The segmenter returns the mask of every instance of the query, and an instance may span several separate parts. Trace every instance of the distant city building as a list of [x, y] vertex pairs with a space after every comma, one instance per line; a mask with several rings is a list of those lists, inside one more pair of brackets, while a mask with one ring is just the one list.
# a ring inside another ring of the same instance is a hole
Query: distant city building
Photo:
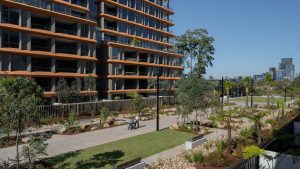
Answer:
[[300, 72], [298, 72], [295, 77], [295, 78], [300, 76]]
[[264, 75], [262, 74], [260, 75], [253, 75], [253, 80], [255, 81], [259, 81], [264, 79]]
[[295, 76], [295, 65], [293, 63], [293, 58], [282, 58], [281, 61], [281, 63], [279, 63], [279, 68], [277, 72], [277, 80], [289, 79], [293, 79]]
[[272, 76], [272, 79], [275, 80], [277, 79], [277, 69], [275, 67], [271, 67], [269, 70], [269, 72]]

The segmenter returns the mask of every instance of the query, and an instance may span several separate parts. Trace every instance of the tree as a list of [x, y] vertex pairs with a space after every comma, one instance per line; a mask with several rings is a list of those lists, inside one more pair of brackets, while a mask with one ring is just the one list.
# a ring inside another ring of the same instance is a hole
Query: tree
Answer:
[[132, 102], [133, 113], [141, 115], [142, 111], [144, 108], [144, 103], [142, 97], [142, 95], [141, 95], [136, 92], [130, 92], [126, 95], [130, 98], [133, 99]]
[[178, 103], [181, 105], [183, 110], [189, 112], [196, 110], [196, 120], [199, 120], [197, 119], [198, 113], [198, 109], [205, 110], [210, 104], [213, 95], [213, 91], [214, 87], [210, 82], [199, 77], [195, 75], [191, 75], [191, 76], [182, 79], [178, 81], [178, 90], [176, 91], [176, 95]]
[[249, 90], [251, 83], [251, 77], [247, 76], [249, 77], [245, 77], [243, 80], [244, 85], [245, 89], [246, 97], [246, 107], [248, 108]]
[[227, 142], [228, 147], [227, 150], [227, 154], [230, 154], [232, 150], [231, 141], [232, 143], [232, 124], [234, 123], [234, 119], [240, 118], [240, 110], [237, 106], [226, 111], [223, 111], [223, 113], [218, 113], [216, 116], [216, 120], [220, 122], [224, 122], [226, 123], [227, 135], [228, 133]]
[[229, 103], [229, 93], [232, 86], [230, 81], [226, 81], [225, 84], [224, 84], [227, 96], [227, 103]]
[[[208, 31], [205, 29], [197, 29], [193, 31], [189, 30], [184, 34], [175, 38], [175, 47], [184, 54], [184, 58], [187, 65], [190, 69], [190, 73], [191, 75], [193, 71], [194, 72], [199, 76], [201, 76], [206, 73], [206, 67], [213, 66], [212, 62], [214, 59], [213, 54], [214, 56], [215, 49], [213, 45], [214, 41], [214, 38], [208, 35]], [[192, 63], [195, 61], [197, 63]], [[195, 68], [192, 67], [195, 65]]]
[[[0, 79], [0, 93], [3, 94], [2, 99], [1, 109], [3, 113], [1, 115], [4, 120], [4, 124], [9, 124], [11, 129], [15, 130], [16, 138], [16, 157], [17, 169], [20, 167], [20, 154], [19, 149], [20, 137], [22, 132], [26, 125], [34, 123], [38, 123], [37, 112], [37, 106], [41, 103], [42, 89], [37, 83], [32, 80], [28, 78], [20, 77], [14, 78], [16, 77], [5, 77]], [[0, 125], [3, 126], [2, 122]]]
[[92, 96], [91, 91], [94, 90], [95, 90], [96, 86], [96, 79], [92, 76], [90, 75], [86, 77], [85, 76], [84, 81], [85, 89], [88, 90], [89, 99], [90, 103], [92, 100]]
[[78, 79], [74, 80], [70, 86], [69, 86], [67, 82], [64, 78], [60, 78], [57, 83], [56, 89], [55, 90], [57, 97], [59, 103], [69, 103], [74, 102], [76, 97], [79, 95], [80, 91], [80, 80]]
[[273, 79], [272, 80], [272, 75], [269, 73], [267, 73], [264, 80], [265, 80], [265, 82], [267, 86], [267, 106], [270, 107], [270, 93], [271, 83]]

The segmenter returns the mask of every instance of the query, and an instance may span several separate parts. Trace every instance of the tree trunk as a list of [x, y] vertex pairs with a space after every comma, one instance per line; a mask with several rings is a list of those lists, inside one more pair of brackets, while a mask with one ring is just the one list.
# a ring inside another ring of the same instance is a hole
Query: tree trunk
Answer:
[[249, 94], [248, 88], [246, 88], [246, 108], [248, 108], [248, 92]]
[[19, 141], [20, 133], [21, 123], [19, 118], [18, 120], [18, 126], [16, 132], [16, 169], [19, 169], [20, 168], [19, 164], [20, 166], [20, 161], [19, 146]]
[[270, 108], [270, 87], [268, 85], [267, 90], [267, 107]]
[[231, 126], [229, 121], [227, 121], [227, 134], [228, 132], [227, 145], [228, 145], [227, 152], [228, 155], [231, 154], [231, 139], [232, 141], [231, 134]]
[[229, 91], [227, 91], [227, 103], [229, 103]]

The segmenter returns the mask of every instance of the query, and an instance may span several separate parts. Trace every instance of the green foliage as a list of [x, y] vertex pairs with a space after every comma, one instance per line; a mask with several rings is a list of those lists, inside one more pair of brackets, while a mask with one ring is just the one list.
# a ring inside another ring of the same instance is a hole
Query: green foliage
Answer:
[[31, 169], [35, 167], [35, 162], [39, 160], [39, 157], [48, 155], [46, 151], [48, 145], [45, 141], [47, 140], [41, 137], [37, 137], [31, 136], [29, 143], [27, 144], [22, 147], [21, 155], [25, 160], [26, 164], [27, 164], [29, 169]]
[[[41, 102], [42, 91], [41, 87], [37, 85], [38, 84], [31, 79], [22, 77], [0, 77], [0, 92], [2, 95], [2, 102], [0, 105], [1, 114], [0, 121], [0, 128], [4, 127], [5, 128], [10, 130], [14, 130], [16, 134], [16, 147], [20, 146], [19, 145], [21, 132], [25, 127], [26, 125], [35, 123], [38, 124], [37, 111], [37, 107]], [[17, 164], [19, 167], [19, 152], [17, 148]]]
[[240, 135], [241, 136], [245, 138], [252, 138], [254, 131], [252, 128], [248, 128], [241, 130]]
[[81, 85], [80, 79], [78, 79], [74, 80], [70, 86], [69, 86], [64, 78], [60, 78], [58, 82], [55, 90], [57, 97], [59, 103], [71, 103], [76, 101], [76, 97], [79, 96], [80, 92], [80, 83]]
[[110, 113], [110, 110], [108, 108], [104, 107], [102, 107], [99, 112], [99, 119], [100, 123], [102, 123], [106, 120]]
[[245, 159], [252, 158], [252, 157], [261, 155], [266, 157], [267, 156], [267, 152], [263, 149], [262, 149], [255, 145], [250, 145], [252, 146], [247, 146], [243, 148], [242, 153], [243, 158]]
[[72, 113], [74, 112], [70, 113], [68, 119], [62, 122], [62, 123], [66, 129], [71, 129], [73, 127], [77, 127], [79, 125], [79, 121], [77, 121], [76, 117], [76, 113]]
[[184, 156], [186, 160], [190, 163], [193, 163], [193, 159], [192, 154], [186, 153]]
[[122, 98], [120, 96], [116, 96], [115, 95], [114, 100], [120, 100]]
[[[175, 38], [175, 47], [184, 54], [185, 60], [187, 65], [190, 69], [192, 74], [192, 72], [193, 72], [200, 76], [206, 73], [206, 67], [213, 66], [212, 62], [214, 59], [213, 54], [214, 56], [215, 49], [213, 45], [214, 41], [214, 38], [209, 36], [207, 30], [203, 29], [197, 29], [193, 31], [189, 30], [184, 34]], [[197, 61], [194, 65], [193, 61]], [[192, 67], [195, 66], [194, 68]]]
[[84, 78], [84, 84], [85, 90], [88, 90], [89, 91], [88, 96], [89, 94], [90, 103], [92, 100], [92, 95], [94, 95], [90, 93], [91, 90], [95, 90], [96, 88], [96, 78], [91, 75], [90, 75]]
[[204, 156], [202, 151], [198, 151], [194, 153], [193, 154], [193, 162], [198, 163], [196, 164], [200, 164], [204, 162]]
[[136, 92], [129, 92], [128, 94], [127, 92], [127, 97], [131, 98], [133, 99], [131, 107], [131, 113], [138, 114], [142, 114], [142, 111], [145, 107], [142, 97], [142, 95], [141, 95]]

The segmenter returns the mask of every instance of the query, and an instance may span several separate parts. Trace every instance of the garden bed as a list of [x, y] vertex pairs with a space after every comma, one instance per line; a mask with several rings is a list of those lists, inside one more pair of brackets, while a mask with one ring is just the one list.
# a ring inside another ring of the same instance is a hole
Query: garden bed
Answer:
[[[0, 148], [4, 148], [14, 146], [16, 145], [16, 136], [12, 136], [8, 137], [4, 137], [0, 138]], [[22, 144], [26, 144], [24, 143], [26, 142], [22, 141], [22, 138], [26, 137], [24, 136], [20, 136], [20, 140], [19, 144], [21, 145]]]

